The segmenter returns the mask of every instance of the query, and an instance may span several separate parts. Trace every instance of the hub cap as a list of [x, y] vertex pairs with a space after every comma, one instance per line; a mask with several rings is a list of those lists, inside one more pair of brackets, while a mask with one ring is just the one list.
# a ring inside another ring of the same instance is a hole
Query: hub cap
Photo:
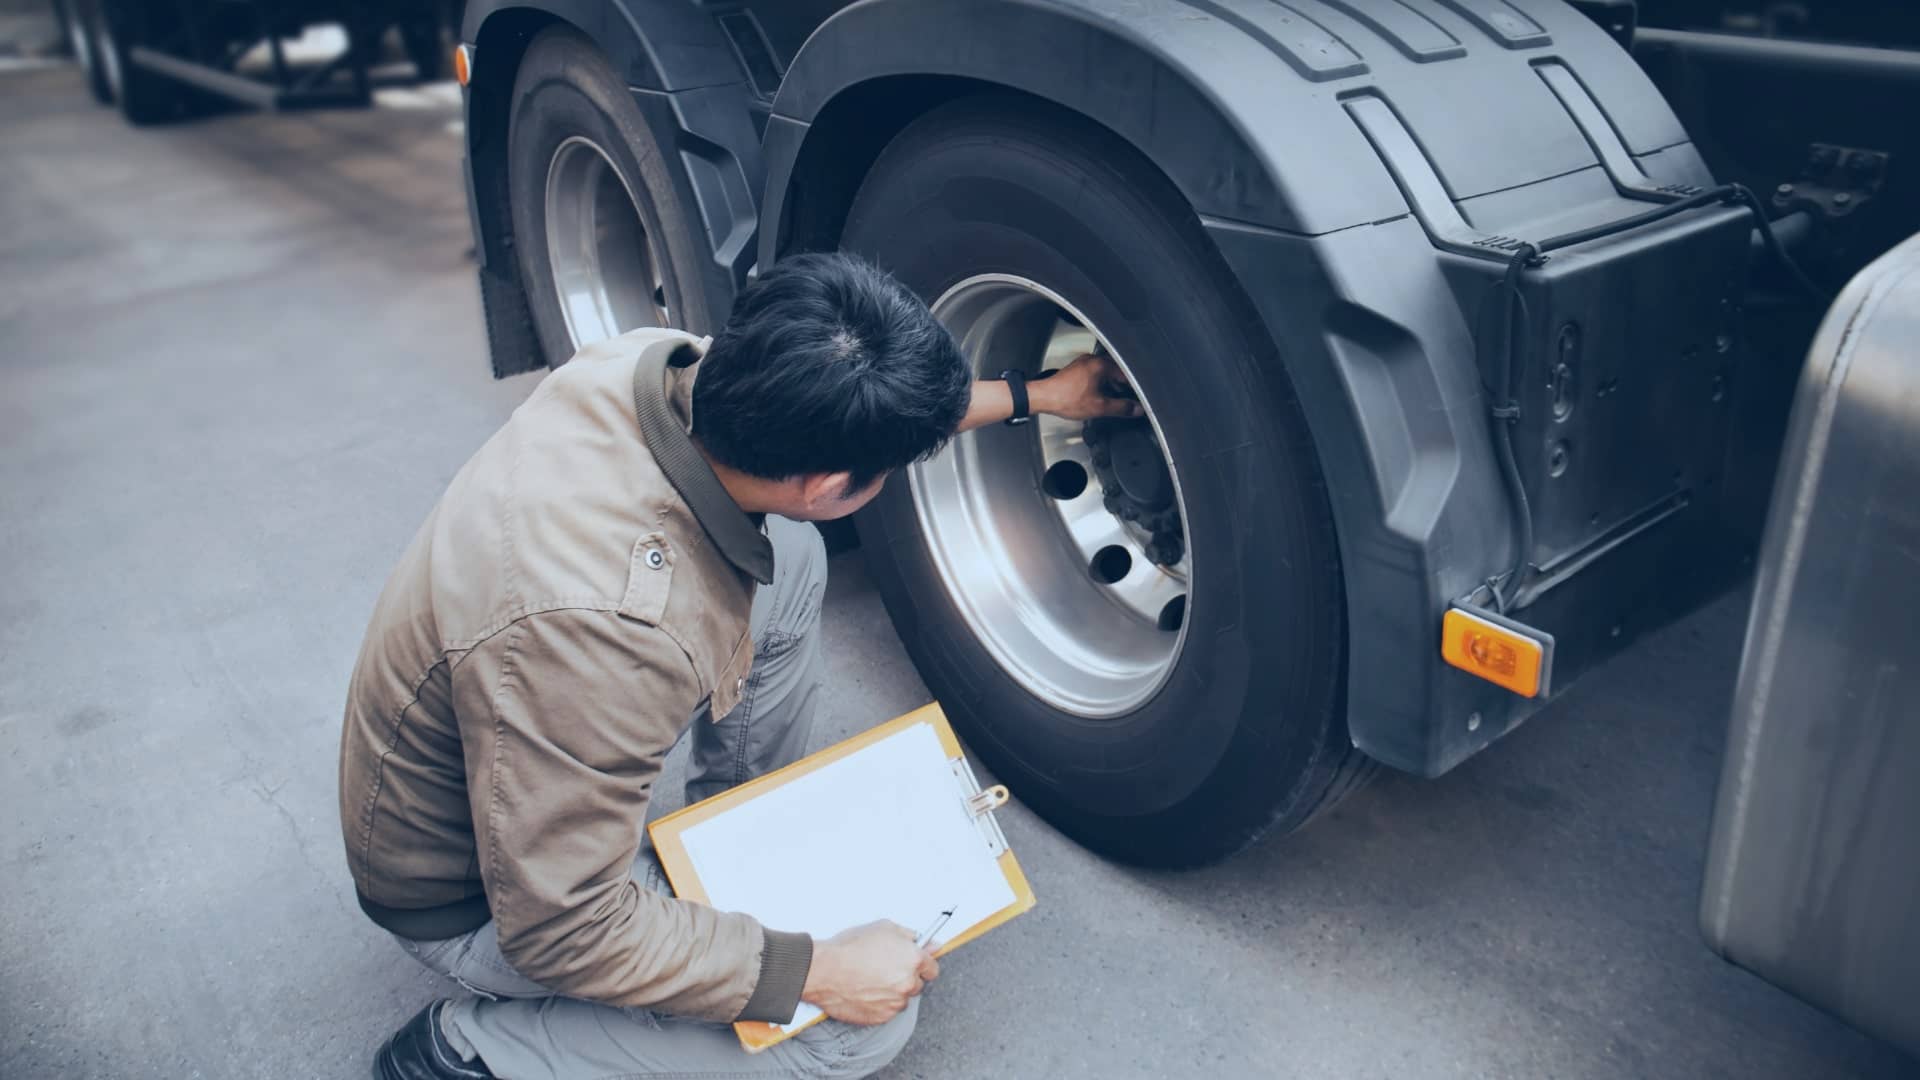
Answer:
[[[1147, 414], [1142, 420], [1068, 422], [1045, 416], [1018, 427], [992, 426], [958, 438], [946, 454], [911, 469], [908, 478], [920, 523], [947, 591], [977, 637], [1009, 675], [1050, 707], [1089, 718], [1116, 717], [1139, 707], [1162, 686], [1183, 646], [1191, 571], [1178, 475], [1167, 459], [1151, 403], [1141, 398]], [[1017, 367], [1034, 374], [1064, 366], [1079, 355], [1101, 349], [1132, 379], [1123, 359], [1078, 310], [1046, 288], [1025, 278], [992, 274], [966, 279], [937, 300], [932, 310], [951, 330], [979, 378]]]
[[664, 283], [635, 200], [606, 154], [590, 140], [575, 136], [560, 144], [550, 164], [546, 187], [545, 214], [549, 262], [556, 294], [573, 346], [577, 348], [643, 326], [667, 326], [669, 320]]

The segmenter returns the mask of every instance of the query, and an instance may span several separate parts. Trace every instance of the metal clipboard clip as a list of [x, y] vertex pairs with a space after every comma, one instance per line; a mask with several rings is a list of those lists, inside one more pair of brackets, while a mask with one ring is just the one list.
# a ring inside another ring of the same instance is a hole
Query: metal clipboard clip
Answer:
[[997, 858], [1008, 850], [1006, 839], [994, 813], [1009, 802], [1009, 791], [1003, 784], [982, 789], [968, 761], [963, 757], [949, 760], [963, 805], [993, 856]]

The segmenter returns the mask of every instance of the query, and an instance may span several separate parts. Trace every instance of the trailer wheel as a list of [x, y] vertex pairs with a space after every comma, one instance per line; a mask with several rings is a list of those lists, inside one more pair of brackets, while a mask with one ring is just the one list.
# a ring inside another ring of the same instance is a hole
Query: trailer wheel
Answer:
[[1343, 716], [1345, 635], [1341, 572], [1327, 497], [1299, 404], [1262, 328], [1176, 190], [1122, 142], [1076, 117], [1024, 102], [982, 97], [945, 106], [915, 123], [888, 146], [863, 184], [848, 218], [842, 246], [875, 259], [928, 299], [984, 378], [1011, 367], [1055, 367], [1098, 346], [1120, 364], [1149, 414], [1144, 422], [1073, 425], [1055, 420], [975, 431], [889, 487], [857, 521], [873, 577], [919, 671], [976, 751], [1027, 803], [1087, 846], [1122, 860], [1165, 866], [1202, 864], [1240, 851], [1267, 830], [1297, 828], [1371, 773], [1371, 763], [1352, 747]]
[[93, 13], [86, 0], [56, 0], [56, 7], [69, 50], [83, 73], [90, 93], [97, 102], [103, 105], [113, 105], [113, 97], [100, 63]]
[[713, 325], [698, 280], [692, 209], [680, 206], [656, 144], [623, 81], [589, 39], [570, 29], [556, 27], [541, 31], [530, 45], [516, 77], [509, 120], [508, 179], [516, 248], [534, 319], [549, 366], [566, 362], [579, 347], [643, 326], [674, 326], [697, 331]]
[[183, 85], [131, 62], [131, 49], [151, 43], [159, 43], [173, 26], [176, 16], [156, 5], [124, 0], [109, 0], [98, 7], [94, 23], [97, 60], [105, 79], [111, 101], [117, 101], [127, 122], [142, 126], [168, 122], [184, 116], [188, 99]]

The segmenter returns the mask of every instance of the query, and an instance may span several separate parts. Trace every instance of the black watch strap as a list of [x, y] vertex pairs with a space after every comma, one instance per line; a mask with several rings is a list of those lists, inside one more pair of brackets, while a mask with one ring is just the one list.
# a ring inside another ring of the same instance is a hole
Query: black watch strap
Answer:
[[1008, 370], [1001, 373], [1000, 378], [1007, 384], [1012, 402], [1012, 414], [1005, 423], [1011, 427], [1031, 422], [1030, 402], [1027, 385], [1027, 376], [1019, 370]]

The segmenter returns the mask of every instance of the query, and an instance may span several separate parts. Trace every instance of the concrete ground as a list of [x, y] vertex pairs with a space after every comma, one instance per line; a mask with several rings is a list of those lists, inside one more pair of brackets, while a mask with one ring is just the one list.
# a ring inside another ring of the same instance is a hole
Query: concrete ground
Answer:
[[[164, 130], [134, 130], [89, 102], [70, 68], [0, 75], [0, 683], [0, 1077], [363, 1077], [374, 1044], [446, 985], [415, 966], [355, 909], [336, 831], [335, 756], [340, 699], [371, 603], [392, 561], [454, 469], [538, 381], [488, 379], [450, 108], [418, 94], [377, 112], [231, 117]], [[1902, 1077], [1920, 1067], [1714, 957], [1697, 936], [1694, 913], [1744, 608], [1735, 597], [1643, 644], [1523, 730], [1440, 781], [1386, 777], [1307, 831], [1198, 874], [1151, 874], [1102, 863], [1016, 807], [1005, 824], [1042, 902], [1034, 913], [954, 956], [926, 1000], [920, 1032], [888, 1077]], [[827, 612], [834, 708], [816, 737], [833, 741], [927, 700], [855, 558], [838, 558]]]

